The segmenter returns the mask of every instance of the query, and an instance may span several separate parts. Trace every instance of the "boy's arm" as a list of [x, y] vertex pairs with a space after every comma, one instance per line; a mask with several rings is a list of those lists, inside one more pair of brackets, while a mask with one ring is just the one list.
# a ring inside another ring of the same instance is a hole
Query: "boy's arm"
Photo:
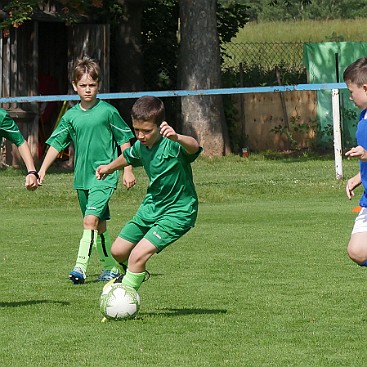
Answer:
[[48, 169], [55, 160], [56, 159], [59, 152], [57, 149], [52, 146], [50, 146], [44, 159], [40, 169], [38, 173], [39, 175], [39, 180], [40, 184], [42, 184], [45, 176]]
[[18, 148], [19, 153], [25, 164], [28, 172], [25, 183], [27, 190], [33, 191], [37, 189], [38, 185], [38, 178], [37, 171], [36, 171], [33, 159], [27, 141], [24, 141]]
[[160, 133], [165, 137], [173, 141], [175, 141], [185, 148], [185, 149], [189, 154], [193, 154], [197, 153], [200, 148], [200, 146], [198, 142], [193, 137], [176, 133], [174, 129], [166, 122], [164, 120], [160, 126]]
[[112, 173], [119, 169], [121, 169], [127, 166], [129, 165], [123, 155], [122, 153], [120, 156], [113, 161], [107, 165], [100, 165], [96, 170], [96, 176], [98, 180], [104, 179], [107, 175]]
[[[132, 187], [136, 184], [136, 179], [133, 173], [133, 170], [131, 165], [127, 165], [129, 166], [124, 167], [123, 179], [123, 183], [126, 188], [128, 189]], [[125, 143], [120, 146], [121, 150], [121, 154], [123, 154], [123, 151], [126, 149], [131, 147], [130, 143], [128, 142], [126, 143]]]
[[358, 173], [347, 181], [346, 190], [347, 197], [350, 199], [355, 195], [354, 193], [354, 189], [360, 185], [362, 181], [360, 172], [358, 172]]

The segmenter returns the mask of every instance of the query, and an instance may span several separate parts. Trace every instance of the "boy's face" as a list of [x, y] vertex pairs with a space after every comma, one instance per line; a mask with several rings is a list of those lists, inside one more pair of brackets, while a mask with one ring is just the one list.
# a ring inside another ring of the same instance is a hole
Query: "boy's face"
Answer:
[[82, 102], [87, 103], [94, 103], [96, 99], [97, 94], [99, 90], [99, 82], [95, 80], [93, 80], [87, 73], [82, 76], [82, 77], [76, 84], [73, 80], [73, 88], [75, 92], [77, 92], [80, 97]]
[[348, 81], [346, 82], [350, 95], [349, 99], [354, 102], [354, 103], [358, 108], [362, 109], [366, 109], [367, 107], [367, 84], [361, 85], [363, 86], [358, 86], [357, 84], [350, 82], [352, 81]]
[[133, 127], [135, 134], [136, 138], [144, 145], [150, 148], [158, 141], [159, 141], [161, 137], [159, 128], [155, 123], [150, 121], [146, 121], [134, 120], [133, 123]]

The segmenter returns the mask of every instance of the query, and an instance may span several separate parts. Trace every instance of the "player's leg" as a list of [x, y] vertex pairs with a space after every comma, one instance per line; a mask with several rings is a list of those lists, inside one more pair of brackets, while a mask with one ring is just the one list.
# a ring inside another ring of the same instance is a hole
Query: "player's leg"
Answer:
[[84, 226], [87, 227], [94, 226], [94, 223], [88, 223], [88, 219], [94, 216], [98, 218], [97, 228], [98, 230], [98, 236], [95, 245], [99, 258], [100, 263], [103, 270], [101, 274], [97, 279], [101, 281], [108, 281], [118, 276], [119, 274], [116, 261], [111, 254], [111, 247], [112, 243], [107, 228], [107, 222], [110, 218], [109, 201], [114, 191], [114, 188], [91, 188], [88, 193], [88, 201], [85, 212], [84, 221]]
[[[106, 286], [112, 282], [116, 282], [121, 283], [126, 276], [128, 276], [128, 279], [132, 277], [134, 278], [143, 279], [138, 281], [141, 285], [141, 281], [144, 281], [149, 273], [145, 269], [141, 272], [142, 274], [135, 275], [130, 273], [127, 266], [129, 257], [137, 243], [139, 243], [146, 233], [151, 227], [150, 223], [146, 223], [137, 216], [133, 216], [135, 217], [127, 223], [122, 229], [119, 235], [116, 239], [112, 245], [111, 250], [112, 255], [120, 265], [124, 266], [125, 270], [125, 274], [120, 276], [114, 280], [106, 284]], [[137, 281], [132, 281], [135, 283]]]
[[[146, 276], [146, 263], [153, 255], [161, 251], [184, 235], [191, 227], [190, 226], [184, 227], [180, 224], [174, 222], [171, 218], [166, 218], [158, 221], [146, 232], [144, 236], [131, 251], [128, 260], [128, 266], [126, 274], [122, 281], [122, 283], [130, 286], [137, 290], [139, 289]], [[123, 230], [120, 235], [124, 236]]]
[[74, 269], [70, 272], [69, 277], [71, 281], [75, 284], [81, 284], [85, 282], [87, 269], [92, 252], [94, 247], [97, 240], [98, 232], [97, 228], [98, 226], [98, 217], [89, 215], [84, 217], [83, 222], [83, 234], [81, 239], [80, 239], [77, 257], [76, 263]]
[[86, 277], [86, 272], [88, 264], [98, 233], [97, 229], [98, 225], [98, 217], [94, 216], [88, 216], [86, 219], [85, 213], [88, 201], [88, 195], [89, 195], [87, 190], [77, 190], [78, 199], [83, 216], [83, 231], [82, 238], [80, 239], [76, 263], [73, 269], [69, 274], [69, 279], [75, 284], [84, 284]]
[[361, 211], [355, 221], [351, 237], [347, 247], [348, 254], [351, 259], [358, 264], [362, 266], [367, 266], [367, 209], [363, 207]]
[[103, 271], [98, 278], [99, 281], [108, 281], [115, 278], [119, 276], [120, 273], [124, 273], [123, 267], [118, 264], [116, 260], [112, 257], [111, 250], [112, 242], [108, 232], [107, 227], [106, 220], [99, 221], [98, 229], [98, 233], [96, 247], [100, 262]]
[[146, 278], [146, 263], [154, 254], [158, 252], [157, 247], [153, 245], [150, 241], [145, 238], [143, 238], [132, 250], [128, 259], [128, 266], [126, 271], [126, 275], [122, 278], [122, 284], [130, 286], [137, 290], [138, 290]]
[[357, 233], [353, 233], [348, 244], [348, 254], [351, 259], [358, 264], [362, 266], [367, 266], [367, 232], [361, 232]]
[[112, 245], [111, 250], [112, 255], [117, 262], [121, 264], [127, 264], [127, 261], [131, 252], [135, 246], [135, 243], [120, 237], [117, 237], [115, 241], [114, 241]]

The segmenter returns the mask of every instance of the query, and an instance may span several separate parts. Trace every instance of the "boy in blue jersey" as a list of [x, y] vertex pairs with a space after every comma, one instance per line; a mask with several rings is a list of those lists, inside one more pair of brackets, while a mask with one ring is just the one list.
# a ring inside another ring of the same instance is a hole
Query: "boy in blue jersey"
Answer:
[[[92, 249], [96, 247], [103, 270], [98, 280], [107, 281], [116, 277], [119, 273], [118, 265], [110, 253], [112, 242], [108, 234], [106, 221], [110, 218], [109, 201], [117, 186], [118, 180], [117, 172], [103, 182], [96, 179], [95, 174], [96, 168], [101, 164], [106, 164], [118, 157], [118, 146], [122, 151], [130, 146], [130, 139], [134, 137], [131, 130], [114, 107], [108, 103], [97, 98], [101, 82], [99, 64], [88, 56], [78, 61], [74, 69], [72, 83], [74, 90], [80, 96], [80, 102], [64, 114], [59, 124], [46, 143], [50, 146], [39, 171], [40, 183], [42, 183], [48, 169], [61, 151], [73, 142], [75, 147], [74, 166], [74, 183], [83, 217], [83, 234], [79, 244], [79, 248], [76, 263], [69, 275], [69, 279], [75, 284], [81, 284], [85, 282], [87, 268]], [[124, 170], [123, 182], [127, 189], [136, 184], [131, 165]]]
[[354, 102], [356, 106], [362, 110], [358, 124], [356, 134], [357, 146], [350, 149], [345, 156], [359, 158], [359, 172], [347, 181], [346, 190], [347, 197], [350, 199], [354, 196], [354, 189], [362, 184], [364, 191], [360, 200], [361, 210], [355, 221], [350, 240], [347, 249], [349, 257], [355, 262], [361, 266], [367, 266], [367, 56], [357, 60], [348, 66], [344, 72], [343, 77], [350, 93], [350, 99]]
[[5, 138], [10, 141], [17, 146], [17, 148], [21, 157], [22, 158], [27, 169], [27, 173], [25, 183], [27, 190], [33, 191], [37, 189], [38, 185], [38, 179], [39, 177], [35, 168], [34, 161], [30, 151], [29, 146], [27, 142], [24, 138], [14, 120], [10, 116], [4, 109], [0, 108], [0, 139]]
[[131, 115], [133, 127], [137, 140], [131, 148], [125, 150], [119, 157], [109, 164], [99, 166], [96, 171], [97, 178], [103, 180], [118, 169], [122, 169], [128, 165], [137, 166], [143, 166], [149, 178], [149, 182], [146, 195], [138, 210], [131, 220], [124, 226], [111, 248], [111, 252], [116, 260], [121, 264], [127, 264], [126, 274], [117, 278], [115, 282], [121, 282], [138, 290], [146, 275], [146, 264], [150, 257], [159, 252], [181, 237], [193, 227], [197, 218], [198, 206], [198, 200], [193, 180], [191, 165], [200, 154], [202, 150], [197, 141], [192, 137], [176, 133], [174, 129], [165, 122], [165, 111], [163, 103], [160, 99], [155, 97], [146, 96], [138, 99], [133, 106]]

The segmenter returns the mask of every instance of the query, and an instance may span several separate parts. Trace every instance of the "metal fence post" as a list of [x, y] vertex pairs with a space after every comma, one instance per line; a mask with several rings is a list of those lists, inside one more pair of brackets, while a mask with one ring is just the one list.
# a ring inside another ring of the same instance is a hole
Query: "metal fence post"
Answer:
[[342, 154], [341, 134], [340, 123], [340, 116], [339, 93], [339, 89], [332, 89], [332, 105], [333, 127], [334, 147], [335, 163], [336, 177], [338, 180], [343, 179]]

